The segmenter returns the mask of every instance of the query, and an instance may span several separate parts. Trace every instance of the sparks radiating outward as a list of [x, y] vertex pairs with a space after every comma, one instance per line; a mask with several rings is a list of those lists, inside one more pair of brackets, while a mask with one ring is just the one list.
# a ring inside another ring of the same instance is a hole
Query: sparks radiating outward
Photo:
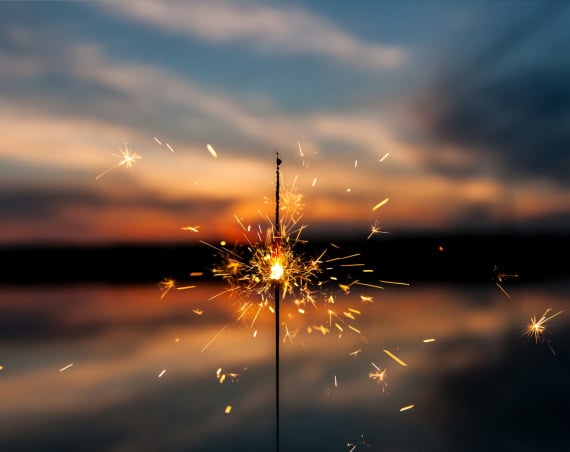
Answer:
[[[277, 155], [275, 211], [275, 220], [262, 211], [257, 211], [265, 224], [254, 227], [247, 224], [244, 219], [234, 214], [235, 222], [242, 230], [245, 243], [231, 247], [224, 242], [216, 245], [201, 241], [199, 242], [215, 250], [217, 260], [211, 270], [214, 278], [220, 278], [227, 284], [227, 288], [213, 295], [209, 300], [224, 296], [237, 301], [238, 313], [236, 320], [253, 326], [259, 317], [266, 312], [275, 317], [275, 353], [276, 361], [275, 384], [277, 423], [277, 452], [279, 448], [279, 343], [294, 342], [303, 325], [308, 334], [319, 331], [323, 336], [335, 332], [339, 339], [345, 334], [364, 334], [355, 324], [363, 313], [361, 309], [346, 306], [336, 309], [336, 296], [350, 294], [356, 285], [368, 289], [384, 289], [383, 284], [409, 284], [383, 280], [367, 281], [374, 272], [364, 264], [355, 261], [361, 253], [338, 254], [342, 247], [332, 243], [323, 250], [307, 249], [308, 242], [300, 236], [307, 226], [301, 224], [303, 213], [303, 196], [295, 191], [296, 177], [288, 189], [280, 195], [280, 167], [281, 161]], [[386, 369], [381, 369], [373, 363], [374, 370], [368, 374], [369, 378], [378, 382], [384, 393], [387, 387]], [[321, 303], [325, 306], [322, 323], [310, 323], [304, 320], [308, 308], [315, 308], [316, 313]], [[196, 286], [178, 287], [176, 281], [166, 277], [161, 283], [162, 298], [173, 289], [179, 290]], [[230, 325], [226, 323], [199, 352], [204, 352]], [[237, 374], [223, 373], [220, 367], [216, 375], [221, 384], [228, 377], [237, 379]], [[373, 303], [373, 298], [367, 294], [362, 294], [357, 298], [362, 304]], [[375, 221], [368, 238], [375, 234], [384, 233]], [[403, 366], [408, 366], [396, 356], [385, 350], [390, 357]], [[200, 226], [188, 226], [181, 229], [197, 233]], [[387, 198], [373, 207], [373, 212], [388, 202]], [[213, 157], [218, 156], [212, 146], [206, 147]], [[355, 359], [362, 350], [358, 349], [350, 354]], [[338, 389], [338, 381], [335, 374], [334, 385]], [[281, 317], [279, 312], [284, 309], [286, 314]], [[291, 327], [292, 322], [300, 323]], [[257, 329], [252, 336], [257, 336]]]
[[[275, 215], [274, 221], [265, 211], [257, 210], [262, 222], [254, 227], [236, 214], [233, 218], [242, 231], [245, 240], [242, 244], [231, 247], [224, 242], [213, 244], [204, 241], [200, 242], [216, 251], [214, 264], [211, 269], [213, 277], [223, 280], [227, 288], [211, 296], [209, 300], [224, 296], [236, 301], [238, 307], [236, 320], [253, 326], [264, 310], [278, 317], [276, 301], [280, 299], [287, 314], [282, 317], [291, 324], [279, 323], [278, 329], [284, 328], [286, 334], [281, 338], [283, 342], [295, 339], [299, 330], [304, 329], [307, 333], [320, 332], [324, 335], [336, 331], [339, 338], [348, 332], [359, 334], [364, 334], [355, 324], [362, 314], [361, 310], [353, 308], [335, 309], [336, 296], [350, 294], [355, 285], [370, 289], [384, 289], [383, 284], [400, 284], [395, 282], [378, 280], [367, 282], [374, 272], [362, 263], [355, 262], [361, 253], [349, 253], [337, 256], [342, 247], [331, 243], [330, 247], [320, 250], [310, 247], [307, 240], [300, 238], [306, 226], [301, 223], [304, 205], [303, 195], [296, 192], [297, 177], [280, 195], [279, 178], [279, 160], [278, 156], [276, 192]], [[309, 324], [303, 319], [308, 307], [317, 309], [324, 304], [323, 322], [319, 324]], [[164, 297], [171, 289], [182, 290], [173, 279], [165, 279], [160, 286]], [[372, 297], [363, 294], [359, 299], [363, 302], [372, 302]], [[182, 228], [192, 232], [199, 232], [198, 226]], [[273, 206], [273, 199], [266, 198], [266, 203]], [[201, 351], [209, 347], [220, 331]], [[374, 233], [380, 233], [379, 228], [375, 224]]]
[[[303, 195], [296, 191], [297, 178], [280, 194], [280, 160], [277, 154], [275, 210], [275, 219], [263, 211], [257, 210], [262, 222], [254, 227], [236, 214], [234, 220], [242, 231], [245, 240], [231, 248], [224, 240], [217, 245], [200, 240], [200, 242], [216, 251], [211, 273], [214, 278], [224, 280], [226, 288], [210, 297], [209, 301], [223, 296], [232, 299], [238, 307], [235, 322], [243, 322], [251, 328], [265, 311], [276, 318], [276, 332], [283, 342], [291, 342], [298, 337], [298, 332], [304, 330], [309, 334], [316, 332], [326, 335], [335, 332], [339, 339], [348, 333], [361, 335], [365, 334], [355, 324], [363, 313], [360, 309], [348, 307], [336, 309], [336, 296], [349, 295], [356, 285], [368, 290], [384, 289], [384, 284], [410, 284], [381, 280], [370, 280], [375, 271], [356, 261], [360, 253], [339, 254], [342, 248], [334, 243], [324, 249], [317, 250], [300, 237], [307, 226], [301, 223], [304, 205]], [[165, 278], [159, 285], [163, 298], [172, 290], [182, 290], [197, 287], [193, 285], [182, 285], [170, 278]], [[310, 306], [317, 313], [321, 305], [325, 306], [322, 323], [310, 323], [305, 316]], [[225, 325], [200, 351], [205, 351], [230, 325]], [[375, 221], [368, 238], [379, 233], [384, 233]], [[279, 302], [283, 302], [286, 322], [279, 320]], [[373, 298], [368, 294], [360, 294], [361, 303], [373, 303]], [[183, 226], [182, 230], [199, 233], [200, 226]], [[388, 202], [386, 198], [373, 207], [374, 211]], [[206, 148], [215, 158], [217, 154], [209, 143]], [[265, 197], [266, 204], [273, 205], [273, 200]], [[285, 331], [284, 336], [279, 336], [279, 331]], [[299, 144], [299, 153], [303, 154]]]
[[[256, 227], [246, 226], [244, 219], [234, 214], [234, 219], [243, 232], [245, 243], [231, 247], [222, 242], [218, 245], [200, 241], [217, 252], [217, 261], [211, 269], [213, 276], [227, 283], [226, 289], [212, 296], [209, 300], [224, 296], [238, 300], [238, 321], [247, 321], [252, 328], [259, 316], [268, 313], [275, 317], [275, 332], [277, 439], [277, 452], [279, 448], [279, 343], [293, 343], [302, 328], [286, 323], [304, 319], [307, 308], [318, 308], [320, 303], [325, 305], [323, 322], [318, 324], [299, 321], [309, 334], [315, 332], [324, 335], [335, 333], [340, 337], [349, 332], [362, 336], [362, 331], [353, 324], [364, 312], [353, 307], [335, 308], [335, 296], [350, 294], [354, 286], [383, 290], [383, 284], [410, 285], [406, 283], [377, 279], [372, 283], [366, 281], [373, 270], [365, 268], [365, 264], [353, 261], [361, 255], [355, 252], [339, 256], [330, 256], [341, 248], [331, 243], [327, 249], [306, 251], [307, 241], [300, 237], [306, 226], [301, 224], [303, 213], [303, 196], [295, 191], [296, 177], [290, 188], [280, 195], [280, 160], [277, 154], [275, 220], [262, 211], [258, 211], [263, 223]], [[552, 313], [549, 307], [538, 320], [534, 315], [523, 333], [539, 342], [545, 342], [555, 354], [546, 335], [548, 322], [563, 312]], [[127, 143], [115, 156], [121, 159], [118, 164], [98, 174], [97, 180], [119, 167], [131, 168], [142, 157], [129, 149]], [[382, 368], [372, 362], [372, 369], [368, 374], [369, 379], [379, 384], [382, 392], [387, 392], [387, 368]], [[179, 285], [173, 278], [164, 278], [159, 284], [162, 300], [170, 291], [196, 288], [193, 284]], [[508, 278], [517, 278], [518, 274], [503, 273], [495, 266], [495, 283], [506, 297], [512, 298], [502, 285]], [[223, 372], [221, 367], [215, 372], [218, 383], [237, 382], [240, 376], [237, 372]], [[377, 234], [389, 234], [374, 220], [366, 240]], [[381, 350], [401, 367], [408, 367], [407, 363], [386, 348]], [[204, 352], [230, 325], [225, 325], [199, 352]], [[198, 234], [202, 226], [194, 224], [179, 229]], [[370, 208], [374, 213], [391, 200], [387, 197]], [[373, 297], [362, 293], [359, 298], [362, 303], [373, 303]], [[212, 157], [217, 158], [219, 153], [208, 143], [205, 147]], [[361, 348], [347, 354], [356, 360], [362, 352]], [[409, 404], [400, 408], [400, 412], [410, 411], [415, 405]], [[281, 321], [280, 312], [283, 308], [287, 309], [286, 321]], [[203, 316], [204, 309], [196, 308], [191, 311], [198, 316]], [[350, 442], [345, 444], [352, 451], [356, 449], [357, 443]], [[334, 374], [334, 388], [339, 389], [339, 379]], [[436, 338], [425, 338], [422, 343], [434, 343]], [[227, 404], [224, 413], [229, 414], [234, 407]], [[299, 142], [299, 156], [304, 159], [304, 153]], [[191, 272], [190, 276], [202, 276], [202, 272]], [[162, 379], [166, 372], [164, 368], [157, 376]], [[69, 369], [74, 364], [67, 364], [60, 372]], [[315, 177], [310, 185], [315, 188], [317, 181]], [[383, 161], [389, 156], [387, 152], [379, 161]], [[167, 148], [173, 153], [173, 148], [166, 142]], [[361, 444], [369, 447], [368, 443], [362, 439]], [[358, 167], [358, 160], [354, 160], [354, 168]], [[154, 136], [155, 143], [163, 144]]]
[[[281, 300], [293, 295], [294, 303], [300, 313], [307, 304], [316, 304], [314, 287], [320, 288], [325, 284], [317, 279], [325, 270], [322, 264], [333, 261], [324, 259], [327, 249], [315, 257], [309, 257], [299, 250], [306, 242], [299, 237], [305, 226], [300, 225], [302, 202], [302, 196], [290, 192], [283, 197], [284, 205], [281, 209], [282, 217], [278, 229], [266, 214], [259, 212], [269, 225], [263, 235], [261, 226], [254, 233], [254, 239], [250, 238], [252, 228], [246, 228], [236, 216], [236, 220], [243, 230], [248, 245], [231, 249], [225, 246], [216, 246], [203, 242], [217, 251], [220, 263], [214, 266], [212, 274], [228, 283], [229, 288], [213, 297], [228, 293], [244, 302], [242, 311], [249, 309], [254, 305], [274, 309], [271, 305], [274, 295], [275, 282], [279, 281]], [[334, 299], [328, 299], [332, 303]]]
[[125, 143], [125, 148], [120, 150], [120, 154], [112, 154], [116, 157], [121, 158], [121, 161], [116, 165], [111, 167], [99, 174], [96, 178], [97, 181], [99, 179], [114, 169], [124, 165], [127, 168], [132, 168], [136, 161], [142, 159], [142, 156], [141, 156], [135, 152], [133, 152], [129, 149], [127, 144]]
[[551, 315], [547, 315], [551, 312], [552, 308], [547, 308], [541, 317], [537, 320], [536, 316], [532, 316], [528, 325], [524, 331], [523, 335], [524, 334], [531, 337], [534, 337], [536, 343], [545, 342], [549, 347], [553, 354], [556, 354], [554, 350], [551, 345], [550, 340], [546, 336], [546, 325], [550, 320], [559, 315], [564, 311], [560, 311]]

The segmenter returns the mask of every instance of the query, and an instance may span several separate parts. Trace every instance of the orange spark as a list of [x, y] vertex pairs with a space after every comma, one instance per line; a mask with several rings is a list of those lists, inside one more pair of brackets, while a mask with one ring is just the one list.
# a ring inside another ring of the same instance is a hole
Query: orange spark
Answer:
[[373, 205], [372, 211], [375, 211], [386, 204], [389, 200], [389, 198], [385, 198], [385, 199], [381, 201], [374, 206]]
[[199, 232], [200, 226], [198, 225], [194, 226], [189, 226], [181, 227], [180, 229], [185, 231], [198, 232]]
[[209, 144], [206, 145], [207, 149], [214, 158], [217, 158], [218, 156], [218, 155], [215, 149]]
[[384, 352], [393, 359], [399, 364], [405, 367], [409, 366], [403, 361], [395, 355], [388, 350], [384, 349], [383, 350]]

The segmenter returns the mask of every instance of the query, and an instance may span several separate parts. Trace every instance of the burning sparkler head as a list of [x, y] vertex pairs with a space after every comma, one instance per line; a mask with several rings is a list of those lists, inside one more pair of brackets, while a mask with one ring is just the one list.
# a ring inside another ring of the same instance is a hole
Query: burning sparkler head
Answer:
[[276, 282], [281, 281], [284, 275], [284, 269], [282, 261], [282, 256], [280, 246], [280, 237], [274, 237], [273, 246], [270, 261], [271, 266], [270, 279]]
[[283, 277], [284, 270], [279, 258], [272, 258], [272, 263], [271, 268], [270, 279], [276, 282], [281, 281]]

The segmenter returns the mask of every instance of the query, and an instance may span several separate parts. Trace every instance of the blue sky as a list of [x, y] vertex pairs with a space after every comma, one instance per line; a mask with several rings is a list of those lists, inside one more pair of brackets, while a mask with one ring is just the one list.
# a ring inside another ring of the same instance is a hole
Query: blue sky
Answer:
[[[274, 191], [275, 151], [280, 152], [285, 189], [302, 196], [307, 233], [342, 232], [366, 238], [375, 224], [387, 232], [479, 230], [568, 230], [570, 220], [569, 168], [570, 112], [570, 4], [562, 1], [289, 1], [137, 1], [45, 1], [0, 3], [0, 233], [2, 243], [194, 240], [231, 236], [243, 224], [258, 224], [260, 209], [272, 210], [268, 199]], [[130, 169], [119, 163], [126, 147], [141, 157]], [[199, 226], [198, 232], [182, 231], [185, 226]], [[390, 200], [377, 210], [372, 208], [385, 199]]]

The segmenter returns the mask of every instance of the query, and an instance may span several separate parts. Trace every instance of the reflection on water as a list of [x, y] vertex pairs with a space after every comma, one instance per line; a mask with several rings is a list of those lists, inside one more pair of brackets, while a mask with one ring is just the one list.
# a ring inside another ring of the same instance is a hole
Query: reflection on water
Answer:
[[[285, 306], [283, 318], [294, 337], [280, 345], [280, 419], [281, 451], [391, 451], [568, 450], [565, 410], [570, 399], [568, 384], [570, 347], [569, 316], [565, 313], [555, 318], [548, 327], [555, 355], [547, 346], [521, 334], [532, 315], [540, 316], [546, 308], [565, 310], [570, 287], [562, 283], [512, 288], [510, 300], [494, 286], [411, 286], [369, 291], [373, 302], [363, 302], [357, 293], [338, 300], [333, 308], [342, 313], [344, 303], [362, 312], [355, 323], [361, 333], [333, 328], [326, 336], [313, 327], [329, 323], [325, 306], [309, 311], [301, 317]], [[274, 320], [265, 309], [253, 325], [237, 320], [237, 306], [227, 299], [208, 300], [221, 286], [205, 286], [161, 298], [157, 286], [74, 286], [0, 289], [0, 451], [270, 451], [275, 449], [274, 360]], [[386, 387], [368, 377], [375, 367], [386, 369]], [[237, 378], [221, 382], [220, 373], [237, 373]], [[403, 366], [383, 351], [388, 350], [408, 366]], [[414, 404], [412, 409], [400, 412], [400, 408]]]

